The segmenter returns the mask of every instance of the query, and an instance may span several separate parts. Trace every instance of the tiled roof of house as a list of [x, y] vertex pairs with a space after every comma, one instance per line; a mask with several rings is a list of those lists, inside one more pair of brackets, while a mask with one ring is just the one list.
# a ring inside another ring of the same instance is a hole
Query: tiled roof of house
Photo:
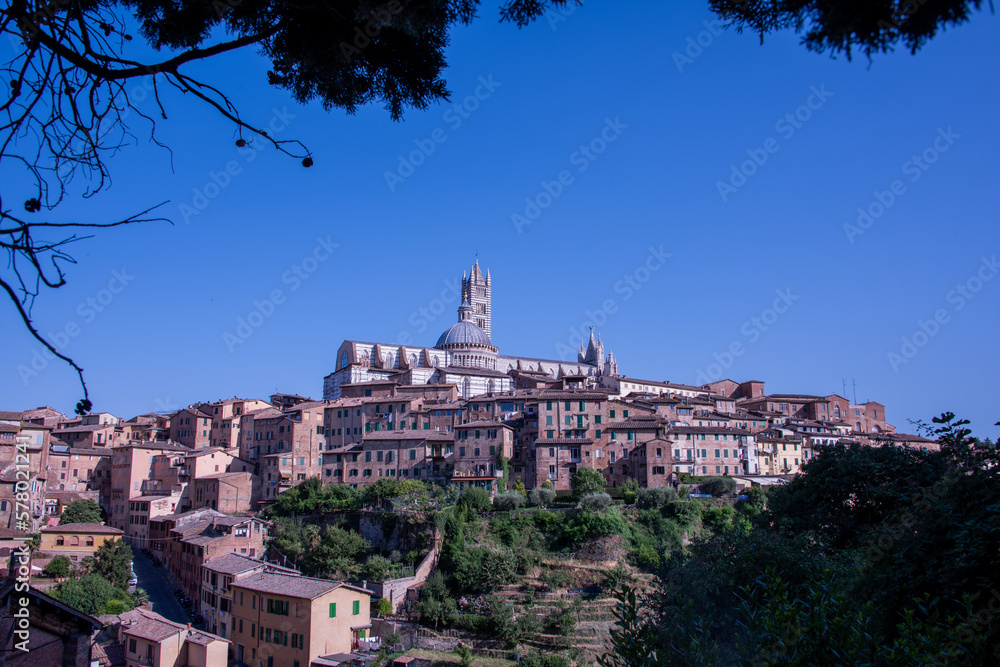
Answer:
[[82, 533], [99, 534], [122, 535], [123, 531], [117, 528], [101, 524], [87, 523], [72, 523], [55, 526], [47, 526], [42, 528], [40, 532], [47, 533]]
[[648, 418], [644, 419], [640, 417], [636, 418], [632, 418], [623, 421], [609, 422], [604, 428], [611, 430], [623, 430], [652, 429], [659, 428], [667, 422], [659, 418]]
[[92, 456], [110, 456], [114, 453], [111, 448], [100, 448], [102, 447], [86, 448], [74, 447], [70, 446], [68, 450], [68, 454], [74, 454]]
[[683, 426], [677, 425], [669, 428], [669, 432], [677, 434], [716, 434], [739, 435], [751, 435], [750, 431], [741, 429], [728, 427], [690, 426]]
[[243, 555], [234, 553], [224, 555], [214, 558], [205, 562], [202, 567], [207, 570], [218, 573], [232, 575], [236, 575], [266, 566], [266, 562]]
[[0, 527], [0, 539], [27, 539], [28, 533], [4, 527]]
[[232, 586], [269, 594], [305, 599], [314, 599], [338, 588], [343, 587], [370, 595], [369, 591], [346, 585], [342, 582], [282, 573], [263, 572], [253, 574], [233, 582]]
[[479, 420], [471, 422], [457, 425], [454, 428], [463, 430], [479, 428], [482, 429], [511, 428], [511, 427], [503, 423], [497, 421], [483, 420]]

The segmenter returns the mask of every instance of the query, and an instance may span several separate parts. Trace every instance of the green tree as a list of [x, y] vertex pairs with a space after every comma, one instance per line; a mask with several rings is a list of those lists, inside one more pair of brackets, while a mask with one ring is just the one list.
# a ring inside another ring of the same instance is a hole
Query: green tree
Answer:
[[450, 623], [451, 619], [457, 611], [457, 606], [454, 599], [450, 597], [444, 576], [441, 572], [437, 571], [429, 577], [421, 589], [417, 609], [421, 622], [426, 625], [433, 625], [436, 629], [442, 624], [446, 625]]
[[65, 556], [57, 555], [45, 567], [44, 572], [47, 576], [54, 577], [65, 577], [69, 575], [72, 570], [72, 562]]
[[610, 632], [612, 650], [597, 658], [598, 664], [602, 667], [655, 667], [661, 663], [657, 661], [655, 632], [641, 615], [641, 604], [634, 589], [624, 587], [616, 593], [615, 598], [618, 603], [614, 611], [615, 625]]
[[81, 499], [69, 503], [64, 508], [60, 520], [60, 525], [75, 523], [90, 523], [99, 524], [103, 523], [103, 511], [97, 503], [90, 499]]
[[473, 660], [473, 655], [471, 649], [460, 642], [455, 649], [455, 653], [459, 658], [461, 667], [471, 667]]
[[602, 493], [588, 493], [581, 496], [579, 500], [580, 506], [586, 509], [597, 512], [602, 512], [612, 505], [612, 500], [609, 494], [601, 492]]
[[514, 490], [522, 494], [523, 495], [527, 495], [526, 487], [520, 476], [517, 476], [515, 480], [514, 486]]
[[745, 29], [758, 34], [762, 42], [765, 34], [792, 28], [802, 35], [802, 41], [811, 51], [845, 55], [849, 60], [856, 49], [870, 59], [873, 54], [891, 51], [899, 42], [914, 54], [946, 26], [959, 25], [969, 20], [972, 10], [979, 10], [983, 4], [981, 0], [952, 0], [847, 4], [833, 0], [710, 0], [711, 7], [721, 18], [730, 22], [740, 33]]
[[361, 571], [361, 576], [368, 581], [380, 582], [384, 581], [388, 578], [391, 567], [391, 562], [386, 558], [380, 555], [372, 555], [368, 560], [363, 567]]
[[736, 480], [730, 477], [712, 477], [704, 480], [700, 485], [700, 488], [703, 493], [708, 493], [718, 497], [721, 496], [734, 493], [737, 489], [737, 484]]
[[489, 512], [492, 508], [492, 504], [490, 498], [489, 493], [483, 489], [476, 487], [469, 487], [462, 492], [458, 500], [458, 506], [468, 509], [475, 512]]
[[587, 467], [581, 467], [571, 477], [570, 483], [574, 496], [578, 499], [585, 495], [592, 493], [602, 493], [605, 489], [605, 480], [602, 474], [595, 469]]
[[[51, 594], [62, 602], [87, 614], [95, 616], [107, 613], [120, 613], [132, 608], [133, 604], [131, 598], [124, 589], [115, 586], [103, 576], [92, 572], [79, 579], [62, 582], [58, 586], [51, 590]], [[117, 612], [111, 610], [122, 610]]]
[[531, 490], [528, 494], [528, 502], [533, 506], [544, 508], [552, 504], [555, 499], [555, 492], [550, 488], [540, 487]]
[[493, 505], [497, 510], [504, 511], [510, 511], [515, 510], [523, 506], [525, 502], [525, 496], [516, 490], [513, 490], [497, 494], [493, 500]]
[[111, 585], [122, 589], [126, 588], [131, 577], [131, 566], [133, 555], [131, 547], [122, 540], [106, 540], [97, 550], [94, 555], [90, 571], [108, 581]]
[[378, 599], [377, 606], [377, 613], [380, 618], [387, 618], [393, 614], [393, 605], [389, 599], [384, 597]]
[[835, 549], [862, 546], [871, 534], [887, 518], [907, 508], [915, 497], [921, 497], [922, 489], [931, 487], [944, 473], [948, 465], [947, 458], [937, 453], [892, 445], [870, 446], [853, 443], [822, 447], [804, 469], [805, 473], [796, 477], [789, 483], [774, 489], [768, 500], [772, 522], [780, 529], [793, 533], [810, 531]]

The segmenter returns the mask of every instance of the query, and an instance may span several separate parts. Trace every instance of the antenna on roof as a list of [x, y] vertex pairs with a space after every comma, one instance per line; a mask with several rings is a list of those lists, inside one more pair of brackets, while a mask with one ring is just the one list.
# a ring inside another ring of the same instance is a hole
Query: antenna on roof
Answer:
[[856, 379], [852, 377], [853, 392], [854, 400], [854, 404], [857, 404], [856, 391]]
[[843, 396], [846, 398], [846, 379], [842, 377]]

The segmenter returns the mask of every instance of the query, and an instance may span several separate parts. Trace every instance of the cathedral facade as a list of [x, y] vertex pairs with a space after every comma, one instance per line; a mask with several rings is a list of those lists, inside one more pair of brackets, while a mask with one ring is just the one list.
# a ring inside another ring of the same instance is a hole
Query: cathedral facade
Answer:
[[587, 386], [596, 386], [602, 376], [618, 376], [618, 367], [612, 352], [605, 356], [604, 343], [591, 332], [589, 343], [582, 341], [576, 362], [502, 354], [492, 342], [492, 281], [489, 271], [483, 274], [477, 260], [468, 276], [463, 273], [458, 321], [443, 332], [433, 347], [422, 347], [385, 343], [345, 340], [336, 353], [336, 369], [324, 378], [323, 399], [339, 399], [343, 385], [376, 382], [393, 382], [402, 385], [455, 385], [462, 398], [511, 391], [519, 374], [550, 380], [578, 378]]

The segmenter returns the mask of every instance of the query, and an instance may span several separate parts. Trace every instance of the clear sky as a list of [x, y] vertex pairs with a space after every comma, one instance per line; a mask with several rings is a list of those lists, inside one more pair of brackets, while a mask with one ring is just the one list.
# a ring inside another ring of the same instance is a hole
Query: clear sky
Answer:
[[[252, 53], [227, 55], [195, 69], [230, 93], [246, 118], [309, 145], [316, 162], [310, 170], [271, 149], [237, 150], [233, 129], [198, 102], [172, 96], [156, 134], [172, 154], [149, 143], [147, 126], [134, 123], [138, 142], [110, 162], [115, 184], [99, 197], [60, 210], [93, 221], [122, 216], [163, 200], [173, 222], [112, 229], [75, 245], [68, 286], [40, 297], [34, 312], [38, 325], [84, 367], [95, 409], [127, 417], [235, 395], [265, 398], [276, 390], [318, 397], [344, 338], [431, 345], [456, 318], [456, 281], [476, 257], [493, 275], [493, 340], [502, 353], [570, 359], [592, 322], [628, 376], [693, 384], [721, 378], [765, 380], [768, 393], [840, 394], [885, 403], [888, 420], [903, 432], [947, 409], [972, 420], [975, 433], [997, 437], [1000, 297], [998, 203], [998, 18], [986, 12], [939, 35], [914, 57], [905, 52], [852, 61], [808, 52], [791, 33], [759, 38], [720, 28], [703, 0], [627, 7], [591, 0], [567, 15], [547, 17], [525, 29], [498, 24], [496, 6], [487, 2], [473, 26], [455, 28], [448, 54], [451, 100], [393, 122], [381, 107], [362, 108], [353, 116], [294, 103], [288, 93], [266, 86], [267, 63]], [[74, 372], [61, 362], [47, 361], [7, 306], [0, 341], [4, 410], [50, 405], [69, 413], [81, 395]]]

